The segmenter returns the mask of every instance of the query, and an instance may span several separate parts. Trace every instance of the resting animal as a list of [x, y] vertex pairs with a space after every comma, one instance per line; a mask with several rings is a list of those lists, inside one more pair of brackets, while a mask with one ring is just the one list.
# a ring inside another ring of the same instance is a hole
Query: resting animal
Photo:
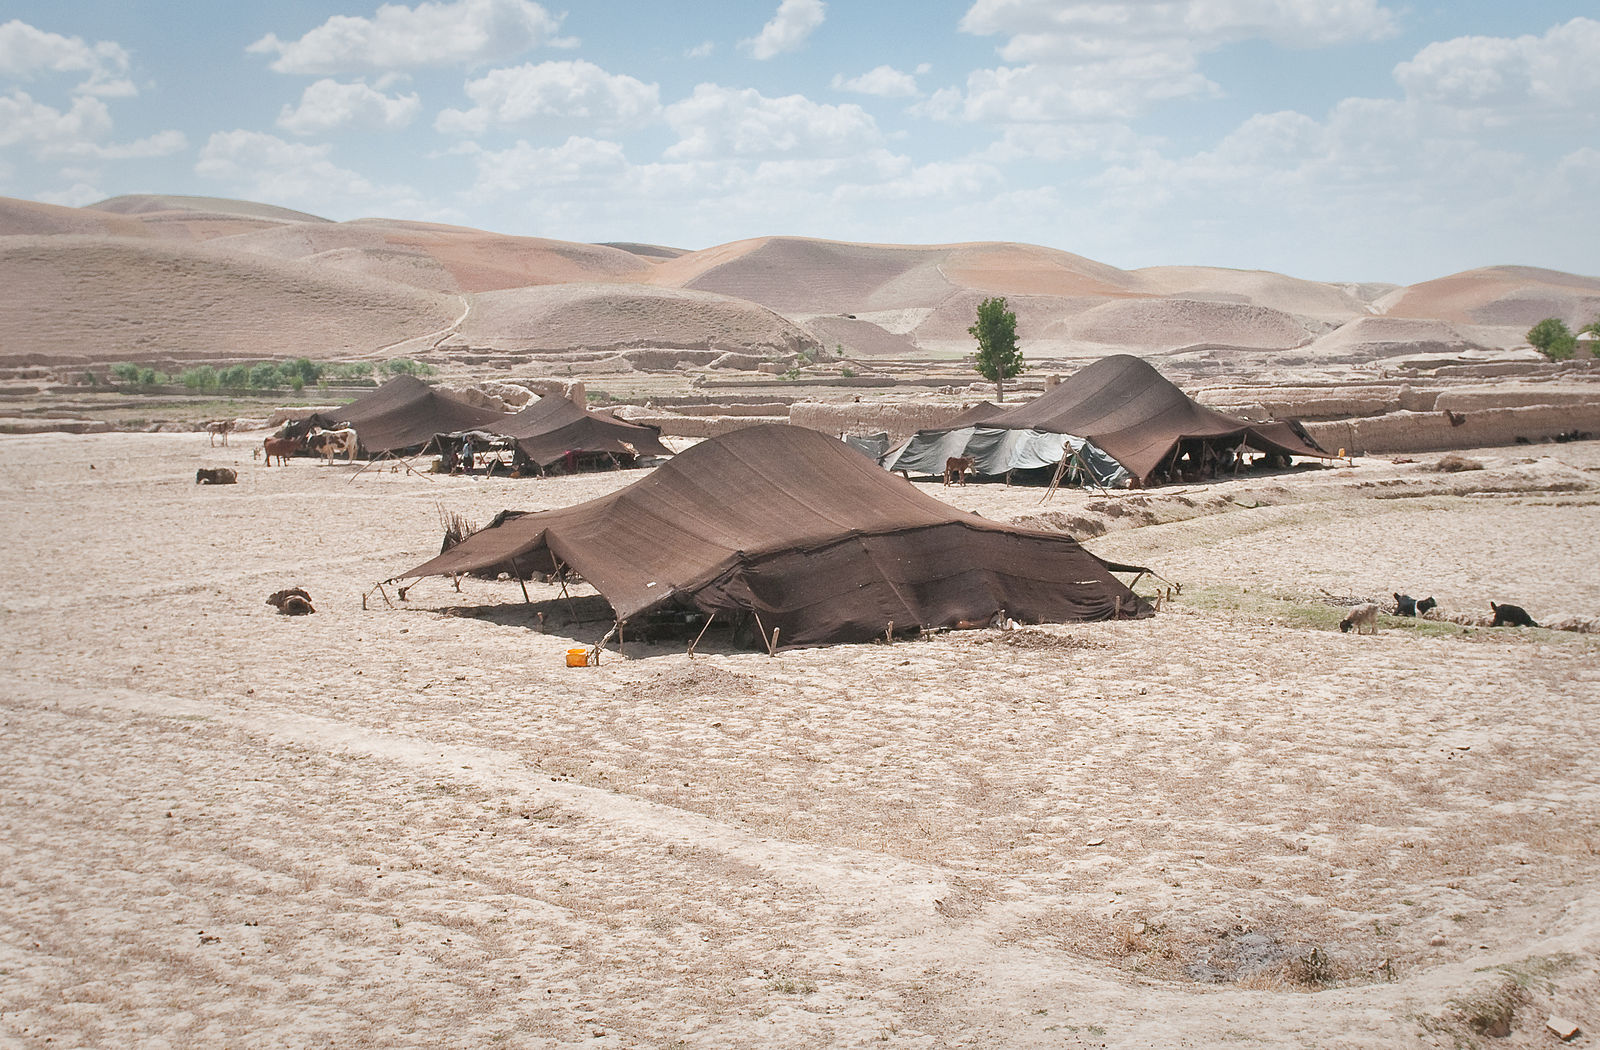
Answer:
[[281, 438], [267, 437], [263, 443], [263, 449], [266, 459], [266, 464], [270, 467], [275, 456], [278, 460], [280, 465], [286, 466], [289, 458], [302, 447], [300, 440], [289, 438]]
[[347, 455], [347, 462], [352, 462], [358, 446], [357, 433], [352, 427], [332, 430], [318, 429], [312, 430], [305, 440], [305, 447], [324, 456], [327, 462], [331, 464], [336, 454], [343, 453]]
[[959, 480], [960, 484], [964, 486], [966, 473], [975, 471], [975, 461], [973, 457], [948, 457], [946, 463], [943, 480], [945, 486], [951, 485], [954, 480]]
[[1535, 627], [1539, 626], [1522, 607], [1509, 604], [1499, 604], [1490, 602], [1493, 619], [1491, 626], [1495, 627], [1506, 626]]
[[289, 588], [274, 593], [266, 599], [266, 604], [275, 606], [281, 615], [303, 615], [315, 612], [308, 592], [300, 588]]
[[198, 468], [196, 476], [196, 484], [235, 484], [237, 480], [237, 473], [234, 469], [218, 467], [219, 468]]
[[1339, 624], [1341, 632], [1348, 633], [1353, 629], [1358, 633], [1376, 633], [1376, 618], [1380, 607], [1375, 603], [1368, 602], [1350, 608]]

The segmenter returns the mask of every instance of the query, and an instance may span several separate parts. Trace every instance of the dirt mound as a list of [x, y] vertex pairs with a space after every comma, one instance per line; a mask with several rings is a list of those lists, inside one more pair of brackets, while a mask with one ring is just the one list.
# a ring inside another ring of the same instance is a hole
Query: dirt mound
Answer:
[[1254, 349], [1283, 349], [1301, 346], [1311, 340], [1314, 334], [1305, 323], [1281, 311], [1255, 305], [1181, 299], [1134, 299], [1108, 302], [1072, 316], [1044, 330], [1039, 338], [1071, 344], [1096, 344], [1157, 350], [1174, 350], [1200, 343], [1207, 343]]
[[243, 218], [281, 222], [331, 222], [326, 219], [307, 213], [271, 205], [230, 199], [195, 196], [144, 194], [119, 196], [86, 206], [85, 210], [100, 211], [126, 215], [146, 216], [161, 213], [187, 213], [201, 215], [222, 215]]
[[1600, 279], [1528, 267], [1492, 267], [1465, 272], [1401, 289], [1379, 300], [1378, 306], [1390, 317], [1434, 318], [1457, 323], [1517, 327], [1523, 331], [1545, 317], [1559, 317], [1575, 328], [1600, 317]]
[[56, 361], [182, 360], [239, 357], [340, 357], [369, 352], [447, 326], [459, 308], [455, 299], [293, 263], [168, 241], [57, 236], [0, 239], [0, 282], [8, 291], [0, 300], [0, 331], [7, 332], [6, 353]]
[[467, 228], [428, 224], [362, 220], [336, 224], [294, 224], [250, 232], [227, 240], [228, 247], [286, 258], [315, 258], [333, 267], [436, 291], [478, 292], [547, 284], [597, 280], [628, 280], [646, 275], [653, 267], [638, 257], [619, 249], [539, 238], [505, 236]]
[[[1153, 267], [1133, 272], [1144, 291], [1166, 297], [1250, 304], [1274, 309], [1293, 316], [1338, 324], [1366, 315], [1374, 292], [1383, 293], [1368, 286], [1335, 285], [1299, 279], [1263, 271], [1244, 271], [1205, 267]], [[1392, 290], [1392, 286], [1381, 286], [1383, 291]]]
[[444, 346], [480, 347], [539, 352], [603, 349], [668, 348], [786, 353], [817, 345], [812, 338], [778, 315], [752, 303], [700, 292], [616, 284], [564, 284], [489, 292], [475, 297], [470, 315]]
[[92, 235], [138, 237], [149, 236], [149, 231], [137, 220], [85, 210], [10, 198], [0, 197], [0, 236]]
[[1482, 328], [1466, 331], [1451, 322], [1433, 319], [1386, 316], [1370, 316], [1359, 318], [1319, 338], [1307, 350], [1311, 355], [1331, 361], [1358, 361], [1425, 354], [1463, 355], [1498, 348], [1506, 343], [1504, 333], [1500, 342], [1486, 345]]

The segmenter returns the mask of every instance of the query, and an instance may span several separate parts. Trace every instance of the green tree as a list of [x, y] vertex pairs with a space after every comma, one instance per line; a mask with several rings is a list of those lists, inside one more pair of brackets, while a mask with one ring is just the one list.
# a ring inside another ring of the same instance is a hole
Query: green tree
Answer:
[[1564, 321], [1557, 318], [1547, 318], [1537, 323], [1526, 335], [1528, 342], [1552, 361], [1566, 360], [1574, 356], [1577, 340]]
[[245, 389], [249, 384], [249, 368], [241, 363], [223, 368], [218, 374], [218, 387], [235, 390]]
[[187, 387], [194, 390], [207, 391], [215, 390], [219, 384], [219, 378], [216, 369], [208, 364], [184, 370], [178, 378]]
[[1016, 314], [1007, 309], [1007, 300], [1002, 297], [987, 298], [978, 306], [976, 323], [967, 330], [979, 343], [974, 359], [974, 368], [986, 379], [996, 384], [998, 401], [1004, 402], [1004, 382], [1026, 371], [1026, 365], [1016, 343]]
[[269, 362], [260, 362], [251, 367], [249, 374], [249, 387], [257, 389], [276, 389], [283, 385], [283, 379], [276, 364]]

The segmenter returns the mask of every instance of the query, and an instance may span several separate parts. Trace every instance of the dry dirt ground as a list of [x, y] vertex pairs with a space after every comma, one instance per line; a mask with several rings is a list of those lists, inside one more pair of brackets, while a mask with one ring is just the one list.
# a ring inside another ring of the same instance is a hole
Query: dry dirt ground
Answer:
[[[1376, 636], [1339, 633], [1340, 603], [1406, 590], [1465, 620], [1509, 600], [1543, 618], [1600, 616], [1600, 443], [1479, 450], [1485, 470], [1438, 474], [1427, 456], [1114, 497], [984, 485], [931, 490], [987, 515], [1073, 529], [1104, 557], [1147, 564], [1184, 588], [1149, 620], [945, 634], [929, 640], [754, 655], [712, 634], [691, 661], [682, 642], [637, 645], [590, 668], [564, 667], [565, 649], [596, 640], [606, 624], [562, 622], [597, 603], [535, 586], [530, 608], [513, 582], [426, 581], [395, 609], [363, 591], [437, 551], [441, 508], [485, 520], [500, 508], [566, 505], [635, 479], [631, 473], [523, 482], [413, 476], [303, 460], [271, 470], [198, 434], [0, 437], [0, 527], [9, 538], [0, 592], [0, 1046], [589, 1046], [1422, 1047], [1555, 1045], [1545, 1019], [1564, 1015], [1584, 1029], [1572, 1046], [1600, 1040], [1600, 635], [1382, 619]], [[263, 599], [295, 583], [313, 594], [316, 615], [281, 618]], [[237, 465], [239, 486], [196, 487], [196, 467]]]

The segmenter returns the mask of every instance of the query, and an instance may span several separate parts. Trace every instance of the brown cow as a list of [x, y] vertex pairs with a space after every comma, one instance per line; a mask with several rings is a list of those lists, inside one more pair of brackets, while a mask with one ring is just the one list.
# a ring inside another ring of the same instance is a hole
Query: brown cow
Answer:
[[946, 463], [943, 481], [945, 486], [951, 485], [954, 479], [964, 486], [967, 472], [975, 472], [975, 459], [971, 457], [948, 457]]
[[267, 465], [271, 467], [274, 456], [278, 459], [280, 465], [286, 466], [289, 458], [302, 447], [301, 439], [268, 437], [264, 439], [263, 446]]

